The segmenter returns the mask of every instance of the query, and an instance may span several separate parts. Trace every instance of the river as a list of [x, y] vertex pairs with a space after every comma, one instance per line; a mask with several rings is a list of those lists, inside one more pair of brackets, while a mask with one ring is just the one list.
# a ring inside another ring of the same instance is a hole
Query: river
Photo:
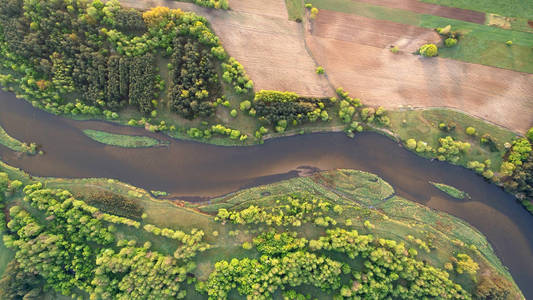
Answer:
[[[533, 217], [508, 194], [498, 187], [486, 182], [472, 171], [443, 162], [426, 160], [406, 150], [390, 139], [375, 133], [362, 133], [352, 139], [341, 133], [308, 134], [269, 140], [262, 145], [243, 147], [225, 147], [172, 139], [161, 134], [149, 133], [142, 129], [116, 125], [101, 121], [76, 121], [56, 116], [34, 108], [25, 101], [17, 99], [10, 93], [0, 92], [0, 124], [9, 134], [18, 139], [38, 143], [46, 153], [41, 156], [21, 156], [0, 145], [0, 155], [3, 161], [37, 176], [70, 177], [74, 178], [93, 177], [114, 178], [150, 190], [161, 190], [183, 199], [196, 200], [224, 194], [246, 187], [268, 183], [296, 176], [314, 169], [326, 170], [338, 168], [352, 168], [377, 174], [392, 185], [400, 196], [405, 198], [454, 215], [468, 222], [482, 232], [488, 238], [496, 253], [508, 268], [526, 297], [533, 298]], [[106, 130], [111, 132], [152, 136], [169, 142], [168, 146], [155, 148], [125, 149], [100, 144], [85, 136], [81, 130], [86, 128]], [[468, 201], [456, 200], [445, 195], [430, 185], [428, 181], [440, 182], [454, 186], [470, 194], [472, 199]]]

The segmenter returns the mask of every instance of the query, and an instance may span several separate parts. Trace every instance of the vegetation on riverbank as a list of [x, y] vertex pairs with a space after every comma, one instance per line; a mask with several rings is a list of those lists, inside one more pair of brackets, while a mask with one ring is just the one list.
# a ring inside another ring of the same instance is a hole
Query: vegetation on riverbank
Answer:
[[[0, 252], [0, 270], [5, 269], [8, 259], [13, 260], [0, 283], [3, 295], [37, 295], [60, 293], [81, 296], [80, 290], [95, 296], [133, 299], [166, 295], [178, 298], [206, 299], [241, 298], [245, 295], [266, 298], [312, 293], [316, 298], [349, 296], [404, 297], [487, 298], [489, 294], [513, 298], [521, 294], [483, 236], [465, 223], [447, 214], [433, 211], [394, 195], [394, 189], [375, 175], [351, 170], [332, 171], [244, 190], [204, 203], [183, 203], [177, 206], [170, 202], [152, 198], [148, 192], [113, 180], [101, 179], [73, 179], [31, 178], [18, 170], [2, 164], [2, 190], [5, 194], [6, 214], [10, 215], [8, 225], [3, 224], [5, 244], [12, 250]], [[83, 202], [100, 193], [107, 193], [105, 207], [114, 209], [113, 213], [104, 211], [94, 202]], [[76, 278], [72, 273], [60, 271], [66, 266], [76, 271]], [[314, 265], [318, 271], [305, 271], [304, 265]], [[12, 275], [20, 272], [19, 281], [14, 283]], [[43, 260], [52, 250], [54, 260]], [[41, 255], [31, 257], [37, 246]], [[122, 206], [124, 198], [134, 205]], [[76, 251], [66, 251], [66, 247], [78, 247]], [[258, 267], [264, 276], [256, 277]], [[291, 275], [282, 279], [280, 272]], [[44, 285], [53, 289], [45, 292]], [[15, 260], [12, 251], [18, 252]]]
[[149, 137], [145, 136], [136, 136], [120, 134], [116, 134], [97, 130], [86, 129], [82, 131], [89, 137], [94, 140], [104, 144], [126, 148], [138, 148], [160, 146], [165, 144], [154, 138]]
[[[495, 173], [499, 172], [502, 163], [507, 149], [504, 144], [512, 142], [517, 135], [505, 129], [459, 112], [447, 109], [416, 109], [414, 110], [401, 110], [388, 112], [391, 119], [391, 131], [395, 133], [403, 143], [408, 144], [408, 140], [414, 140], [417, 146], [409, 147], [420, 155], [430, 157], [437, 157], [438, 153], [434, 153], [430, 150], [437, 150], [441, 145], [440, 139], [450, 136], [455, 141], [467, 142], [470, 146], [469, 150], [460, 155], [454, 163], [468, 167], [468, 163], [472, 161], [484, 162], [489, 159], [491, 163], [485, 168]], [[474, 133], [468, 135], [467, 130], [469, 127], [475, 129]]]
[[533, 129], [529, 130], [525, 137], [521, 137], [505, 129], [481, 120], [453, 110], [445, 109], [417, 109], [415, 110], [402, 110], [387, 112], [391, 120], [390, 127], [391, 131], [406, 147], [419, 155], [453, 163], [471, 169], [485, 178], [503, 187], [509, 192], [515, 194], [526, 209], [533, 213], [533, 179], [530, 174], [533, 167], [531, 162], [533, 155]]
[[457, 199], [468, 199], [470, 198], [469, 194], [456, 188], [452, 186], [440, 183], [432, 182], [430, 180], [430, 184], [449, 195], [450, 196]]
[[[103, 118], [132, 126], [139, 126], [153, 132], [161, 131], [177, 138], [192, 139], [223, 145], [246, 145], [260, 143], [266, 138], [313, 131], [328, 131], [344, 127], [349, 137], [364, 130], [377, 130], [398, 138], [410, 149], [423, 156], [447, 161], [470, 168], [490, 180], [510, 182], [507, 177], [516, 175], [520, 178], [506, 185], [511, 192], [525, 191], [525, 203], [531, 202], [527, 186], [520, 179], [523, 168], [514, 160], [504, 164], [503, 159], [512, 158], [521, 145], [513, 146], [513, 133], [471, 117], [448, 110], [404, 111], [387, 112], [383, 107], [372, 107], [351, 96], [340, 87], [336, 91], [338, 96], [330, 98], [314, 98], [281, 91], [254, 91], [252, 82], [241, 65], [227, 54], [205, 18], [190, 12], [157, 7], [145, 12], [122, 8], [117, 1], [100, 2], [66, 1], [53, 2], [40, 1], [24, 6], [19, 1], [9, 0], [0, 5], [0, 55], [1, 68], [0, 83], [7, 89], [31, 101], [33, 105], [51, 112], [84, 119]], [[347, 3], [330, 0], [323, 3], [312, 3], [320, 8], [330, 5], [347, 8], [349, 12], [361, 5], [366, 7], [357, 13], [380, 19], [394, 17], [357, 2]], [[446, 18], [446, 24], [431, 24], [432, 28], [451, 24], [456, 31], [457, 25]], [[416, 14], [417, 26], [424, 20]], [[469, 127], [476, 129], [471, 133], [466, 133]]]
[[31, 154], [29, 155], [34, 155], [38, 153], [37, 146], [35, 143], [32, 143], [28, 144], [20, 141], [12, 137], [0, 126], [0, 144], [1, 144], [10, 149], [17, 152]]

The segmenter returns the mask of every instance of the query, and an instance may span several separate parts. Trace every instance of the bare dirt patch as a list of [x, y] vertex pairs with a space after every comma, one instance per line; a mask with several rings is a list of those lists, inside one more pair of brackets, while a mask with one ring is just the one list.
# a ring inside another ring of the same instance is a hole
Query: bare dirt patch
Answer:
[[207, 9], [188, 3], [182, 3], [174, 1], [156, 0], [147, 1], [121, 0], [123, 4], [132, 7], [146, 9], [157, 6], [164, 6], [174, 8], [180, 8], [185, 11], [193, 11], [207, 18], [229, 54], [237, 59], [244, 67], [247, 73], [254, 82], [255, 90], [267, 89], [272, 90], [291, 91], [305, 96], [322, 97], [331, 96], [333, 92], [324, 76], [320, 76], [315, 73], [315, 63], [305, 48], [303, 29], [298, 23], [288, 20], [287, 12], [284, 0], [271, 0], [267, 1], [251, 0], [230, 0], [231, 11]]
[[[433, 58], [424, 58], [413, 55], [400, 46], [401, 53], [396, 55], [387, 50], [383, 45], [404, 43], [407, 47], [421, 44], [420, 41], [426, 39], [424, 31], [398, 30], [398, 25], [381, 27], [373, 19], [358, 18], [356, 23], [351, 17], [345, 14], [321, 10], [311, 32], [306, 34], [307, 43], [317, 62], [325, 68], [331, 83], [335, 86], [342, 86], [354, 96], [361, 98], [363, 102], [372, 105], [382, 105], [389, 108], [397, 108], [406, 106], [421, 107], [451, 107], [490, 121], [518, 132], [524, 132], [533, 125], [533, 75], [480, 65], [466, 63], [449, 59]], [[384, 37], [378, 37], [380, 31]], [[361, 34], [364, 38], [356, 37]], [[415, 35], [422, 34], [422, 38]]]
[[514, 19], [507, 17], [502, 16], [495, 14], [488, 14], [488, 20], [487, 24], [491, 26], [496, 26], [505, 29], [511, 29], [511, 21]]
[[447, 18], [460, 20], [480, 24], [484, 24], [485, 20], [485, 13], [476, 11], [444, 6], [428, 3], [421, 2], [417, 0], [355, 0], [358, 2], [362, 2], [376, 5], [411, 11], [422, 14], [428, 14]]

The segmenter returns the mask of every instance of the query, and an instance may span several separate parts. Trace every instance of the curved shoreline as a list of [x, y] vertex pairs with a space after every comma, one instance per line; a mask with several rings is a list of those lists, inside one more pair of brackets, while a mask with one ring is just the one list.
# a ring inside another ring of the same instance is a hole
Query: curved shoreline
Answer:
[[[16, 99], [12, 94], [2, 93], [0, 99], [0, 123], [10, 135], [23, 140], [32, 140], [42, 145], [47, 154], [37, 157], [18, 157], [8, 149], [0, 147], [0, 153], [3, 161], [36, 176], [83, 178], [99, 177], [112, 178], [149, 190], [163, 190], [180, 199], [186, 196], [216, 196], [244, 188], [298, 176], [298, 167], [305, 166], [322, 170], [341, 168], [358, 169], [376, 174], [394, 186], [398, 195], [425, 205], [431, 208], [447, 212], [470, 223], [485, 235], [502, 261], [509, 269], [526, 296], [533, 297], [533, 288], [526, 283], [533, 281], [533, 218], [517, 203], [513, 197], [469, 170], [443, 162], [427, 160], [405, 149], [390, 139], [379, 134], [369, 132], [361, 133], [354, 140], [341, 133], [320, 133], [270, 139], [262, 145], [246, 147], [226, 147], [210, 145], [195, 141], [180, 141], [154, 133], [149, 134], [171, 142], [168, 147], [133, 149], [107, 147], [83, 135], [82, 129], [88, 127], [113, 128], [113, 132], [132, 133], [147, 132], [140, 128], [133, 128], [95, 121], [80, 122], [56, 116], [34, 108], [29, 103]], [[449, 184], [467, 192], [473, 197], [466, 203], [445, 196], [429, 184], [428, 180]]]

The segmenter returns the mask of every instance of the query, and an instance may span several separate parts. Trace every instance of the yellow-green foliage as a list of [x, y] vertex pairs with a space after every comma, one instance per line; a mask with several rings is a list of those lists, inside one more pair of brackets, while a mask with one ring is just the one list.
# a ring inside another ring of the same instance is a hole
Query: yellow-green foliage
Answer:
[[34, 143], [29, 143], [31, 144], [24, 143], [14, 138], [7, 134], [7, 133], [0, 125], [0, 144], [1, 144], [5, 146], [14, 151], [18, 152], [27, 153], [33, 155], [37, 153], [37, 145]]
[[422, 56], [429, 57], [433, 57], [438, 55], [438, 49], [436, 45], [434, 44], [425, 44], [419, 48], [419, 52]]
[[229, 5], [228, 0], [194, 0], [194, 3], [201, 6], [218, 9], [223, 9], [225, 10], [229, 8]]
[[[97, 298], [175, 298], [200, 296], [185, 284], [186, 274], [195, 274], [197, 290], [213, 299], [235, 298], [239, 294], [259, 299], [270, 298], [277, 290], [302, 286], [318, 288], [316, 298], [324, 298], [341, 293], [350, 297], [377, 298], [392, 296], [399, 282], [407, 282], [395, 298], [468, 298], [475, 292], [476, 284], [474, 280], [445, 272], [443, 267], [454, 253], [463, 253], [469, 256], [457, 255], [455, 266], [470, 274], [475, 269], [481, 273], [501, 274], [502, 292], [519, 295], [506, 271], [495, 257], [488, 243], [478, 232], [451, 216], [431, 210], [397, 197], [390, 198], [395, 191], [372, 174], [348, 170], [328, 172], [240, 191], [205, 203], [185, 205], [197, 208], [193, 211], [170, 203], [150, 198], [148, 193], [137, 191], [143, 196], [135, 199], [144, 207], [146, 216], [140, 222], [143, 229], [118, 224], [105, 228], [100, 210], [74, 198], [68, 191], [52, 188], [60, 184], [75, 189], [81, 194], [97, 187], [125, 194], [134, 188], [111, 180], [70, 180], [48, 179], [42, 184], [26, 185], [27, 202], [13, 195], [9, 200], [21, 204], [11, 211], [12, 225], [7, 244], [18, 252], [17, 259], [23, 259], [25, 264], [55, 287], [62, 286], [61, 294], [80, 296], [82, 290]], [[37, 256], [34, 250], [42, 244], [25, 239], [41, 230], [44, 234], [36, 240], [54, 241], [46, 238], [58, 230], [68, 230], [68, 235], [62, 236], [60, 245], [72, 245], [60, 261], [42, 260], [43, 253], [49, 253], [45, 247]], [[216, 223], [213, 216], [199, 213], [210, 206], [218, 207], [220, 217]], [[67, 226], [55, 228], [55, 224], [66, 222], [65, 210], [76, 210]], [[71, 263], [76, 268], [76, 278], [59, 266]], [[362, 197], [376, 200], [372, 205], [377, 209], [369, 209]], [[0, 173], [0, 188], [14, 184], [8, 181], [6, 185]], [[114, 287], [118, 284], [133, 292], [126, 296], [124, 290]], [[30, 177], [19, 175], [22, 183], [29, 184]], [[432, 248], [429, 253], [412, 249], [415, 245], [421, 249]], [[83, 239], [91, 237], [97, 242], [85, 243]], [[146, 289], [135, 280], [139, 280], [151, 287]], [[212, 247], [217, 250], [195, 255]], [[322, 228], [321, 221], [328, 222], [327, 229]], [[60, 276], [47, 270], [58, 270]], [[493, 288], [484, 284], [484, 290]], [[4, 169], [15, 175], [13, 170]], [[441, 226], [448, 229], [443, 233]]]

